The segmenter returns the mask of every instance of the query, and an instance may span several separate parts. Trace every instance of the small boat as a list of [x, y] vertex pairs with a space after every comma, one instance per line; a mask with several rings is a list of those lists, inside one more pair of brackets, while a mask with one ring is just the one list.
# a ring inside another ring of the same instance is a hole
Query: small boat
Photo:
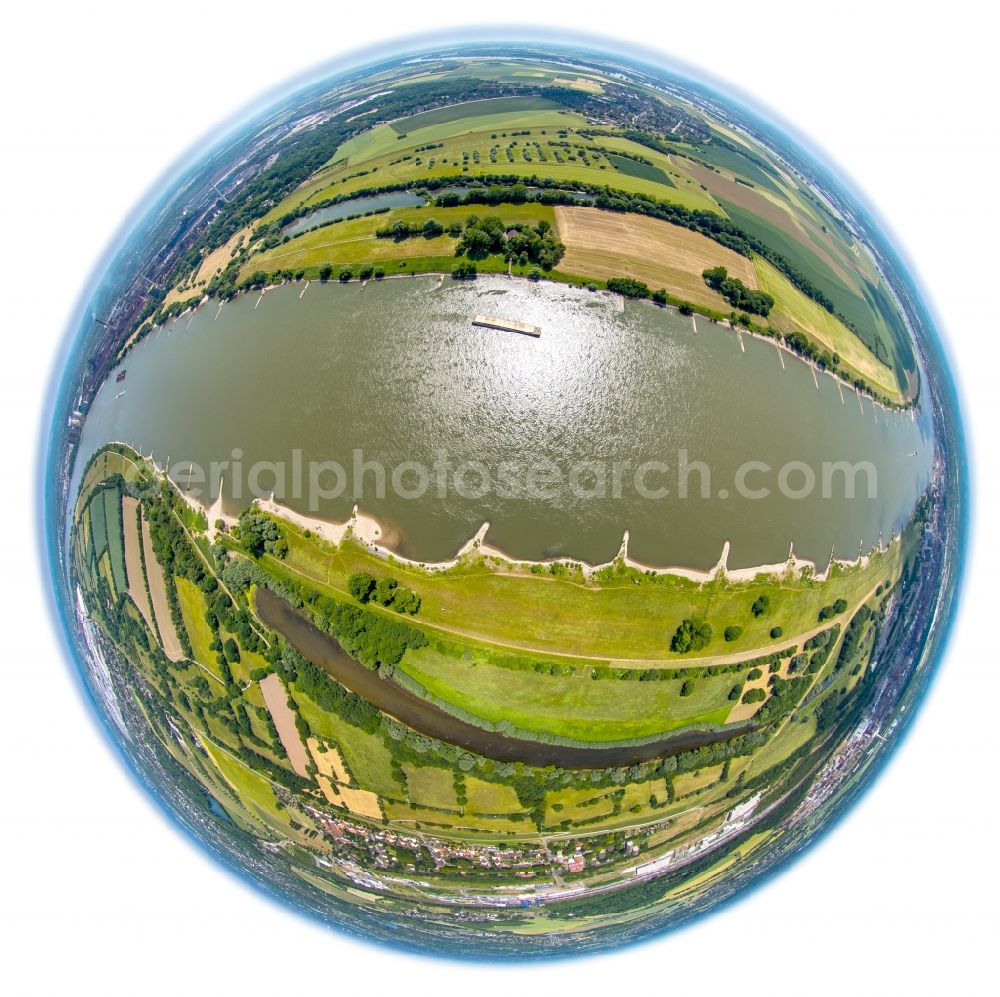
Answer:
[[116, 377], [116, 383], [121, 383], [125, 378], [128, 370], [121, 370]]
[[123, 390], [115, 395], [115, 400], [119, 399], [124, 396], [125, 392], [125, 390]]

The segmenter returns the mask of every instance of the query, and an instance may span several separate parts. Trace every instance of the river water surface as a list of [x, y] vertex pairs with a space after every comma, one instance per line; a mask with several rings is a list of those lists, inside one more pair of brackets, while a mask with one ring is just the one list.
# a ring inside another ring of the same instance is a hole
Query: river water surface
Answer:
[[[422, 276], [361, 284], [293, 284], [219, 304], [214, 300], [156, 330], [125, 358], [126, 379], [104, 384], [85, 423], [78, 467], [107, 440], [125, 441], [170, 467], [182, 487], [188, 481], [181, 462], [239, 461], [224, 472], [224, 506], [233, 513], [249, 504], [247, 470], [257, 461], [281, 462], [286, 470], [284, 486], [271, 470], [258, 468], [257, 487], [302, 512], [344, 521], [356, 502], [387, 525], [386, 537], [401, 553], [424, 560], [446, 560], [488, 519], [488, 541], [521, 559], [571, 555], [598, 564], [615, 556], [627, 528], [631, 555], [644, 563], [709, 568], [730, 540], [730, 568], [784, 561], [789, 549], [824, 566], [832, 552], [849, 559], [891, 537], [908, 518], [931, 473], [933, 445], [926, 416], [889, 412], [767, 342], [698, 320], [644, 303], [549, 283], [490, 276], [467, 283]], [[295, 467], [335, 460], [348, 471], [344, 494], [328, 498], [311, 497], [306, 470], [297, 483]], [[856, 497], [846, 497], [842, 476], [823, 495], [822, 466], [835, 461], [870, 462], [877, 494], [869, 498], [870, 470], [856, 477]], [[475, 314], [496, 315], [542, 327], [540, 338], [471, 326]], [[544, 497], [530, 489], [523, 469], [550, 461], [564, 477], [561, 486], [543, 478]], [[419, 471], [402, 469], [406, 495], [392, 489], [391, 470], [411, 461], [431, 470], [429, 487], [418, 498]], [[794, 497], [808, 480], [802, 468], [789, 470], [782, 495], [777, 471], [791, 462], [807, 464], [817, 481], [809, 495]], [[441, 461], [451, 469], [477, 461], [492, 478], [483, 495], [481, 469], [467, 467], [460, 494]], [[369, 460], [387, 469], [384, 493], [372, 468], [355, 473], [355, 465]], [[634, 468], [661, 461], [646, 472], [637, 491]], [[738, 472], [753, 467], [737, 488]], [[203, 501], [216, 493], [202, 486]]]

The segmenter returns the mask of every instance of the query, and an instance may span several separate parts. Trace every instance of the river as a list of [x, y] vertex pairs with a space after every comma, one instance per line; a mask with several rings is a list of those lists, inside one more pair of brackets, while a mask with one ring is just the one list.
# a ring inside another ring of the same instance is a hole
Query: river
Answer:
[[[488, 519], [488, 542], [521, 559], [570, 556], [601, 564], [616, 555], [626, 528], [633, 558], [652, 565], [710, 568], [730, 540], [729, 567], [783, 562], [793, 542], [796, 554], [825, 566], [831, 552], [848, 559], [890, 538], [907, 519], [930, 476], [934, 448], [926, 415], [886, 411], [768, 342], [675, 312], [563, 285], [499, 277], [463, 282], [422, 277], [347, 284], [297, 283], [219, 303], [213, 299], [152, 333], [125, 358], [122, 383], [111, 373], [85, 422], [78, 465], [107, 440], [125, 441], [165, 463], [183, 487], [189, 482], [183, 461], [194, 461], [210, 476], [210, 462], [224, 462], [224, 506], [233, 513], [246, 506], [253, 485], [301, 512], [344, 521], [356, 502], [386, 525], [385, 540], [403, 554], [423, 560], [447, 560]], [[309, 462], [333, 461], [345, 468], [345, 491], [326, 498], [307, 486]], [[823, 495], [823, 464], [869, 462], [850, 498], [838, 476]], [[541, 326], [539, 339], [470, 325], [478, 313]], [[809, 495], [795, 497], [812, 473], [817, 481]], [[218, 485], [201, 486], [201, 500], [214, 500]]]

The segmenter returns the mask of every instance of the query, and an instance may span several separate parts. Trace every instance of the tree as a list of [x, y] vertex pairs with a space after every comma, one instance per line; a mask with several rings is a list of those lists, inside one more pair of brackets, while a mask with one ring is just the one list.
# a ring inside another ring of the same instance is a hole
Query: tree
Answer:
[[353, 271], [350, 266], [344, 265], [340, 270], [338, 274], [338, 279], [342, 282], [346, 282], [350, 281], [353, 275]]
[[690, 696], [694, 689], [694, 682], [688, 678], [682, 684], [680, 690], [680, 696], [685, 697]]
[[769, 597], [766, 595], [760, 595], [753, 603], [751, 607], [751, 612], [754, 617], [759, 617], [763, 615], [768, 611], [770, 604]]
[[770, 631], [770, 635], [771, 639], [777, 640], [782, 636], [783, 632], [783, 628], [780, 626], [774, 626]]
[[239, 648], [235, 640], [231, 637], [226, 639], [223, 645], [223, 651], [227, 662], [232, 663], [238, 663], [241, 659]]
[[458, 280], [470, 279], [475, 279], [477, 275], [477, 268], [475, 264], [470, 262], [460, 262], [451, 271], [452, 278]]
[[392, 609], [402, 614], [415, 615], [419, 610], [421, 606], [421, 598], [418, 594], [407, 588], [401, 586], [396, 589], [390, 604]]
[[649, 298], [651, 293], [647, 285], [643, 282], [630, 277], [612, 277], [607, 280], [607, 288], [612, 291], [627, 297], [640, 298]]
[[240, 542], [246, 551], [257, 559], [265, 553], [270, 553], [282, 558], [287, 552], [287, 541], [279, 543], [284, 540], [280, 529], [276, 523], [263, 514], [252, 509], [248, 509], [241, 514], [238, 525]]
[[389, 606], [392, 601], [399, 583], [395, 578], [385, 577], [377, 581], [370, 598], [376, 602], [383, 606]]
[[742, 627], [734, 625], [726, 627], [724, 633], [724, 639], [728, 642], [732, 642], [738, 639], [742, 634]]
[[365, 603], [370, 599], [375, 588], [376, 582], [375, 578], [370, 574], [366, 572], [355, 572], [348, 577], [348, 590], [352, 596], [360, 602]]
[[324, 263], [319, 269], [319, 277], [321, 281], [327, 281], [332, 276], [333, 269], [332, 265], [328, 263]]
[[[768, 314], [774, 303], [773, 297], [767, 293], [749, 288], [739, 278], [729, 277], [725, 267], [717, 266], [703, 271], [703, 278], [708, 286], [722, 295], [733, 307], [748, 312], [764, 316]], [[749, 324], [749, 315], [742, 324]], [[740, 322], [745, 317], [740, 316]]]
[[429, 239], [435, 238], [443, 234], [444, 230], [443, 226], [433, 218], [429, 218], [424, 223], [421, 230], [424, 238]]

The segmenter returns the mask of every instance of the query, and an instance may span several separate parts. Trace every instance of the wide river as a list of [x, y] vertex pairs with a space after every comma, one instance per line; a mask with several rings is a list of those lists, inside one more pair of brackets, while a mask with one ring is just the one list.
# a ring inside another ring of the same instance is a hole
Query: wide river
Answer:
[[[182, 487], [189, 483], [188, 460], [211, 480], [200, 486], [202, 500], [215, 499], [221, 471], [224, 507], [235, 513], [257, 492], [268, 493], [303, 513], [344, 521], [356, 502], [386, 525], [385, 539], [400, 552], [424, 560], [447, 560], [488, 519], [488, 541], [520, 559], [571, 555], [597, 564], [613, 558], [627, 529], [631, 557], [653, 565], [710, 568], [730, 540], [730, 568], [781, 562], [793, 542], [796, 554], [824, 565], [832, 552], [849, 559], [891, 537], [907, 519], [931, 472], [934, 448], [927, 415], [888, 412], [767, 342], [667, 310], [565, 286], [492, 276], [467, 283], [424, 276], [361, 284], [295, 284], [226, 302], [210, 301], [149, 335], [125, 360], [122, 383], [112, 374], [99, 392], [84, 428], [79, 465], [107, 440], [125, 441], [169, 467]], [[472, 326], [477, 313], [541, 326], [540, 338]], [[833, 463], [857, 465], [853, 498]], [[323, 491], [309, 486], [311, 468]]]

